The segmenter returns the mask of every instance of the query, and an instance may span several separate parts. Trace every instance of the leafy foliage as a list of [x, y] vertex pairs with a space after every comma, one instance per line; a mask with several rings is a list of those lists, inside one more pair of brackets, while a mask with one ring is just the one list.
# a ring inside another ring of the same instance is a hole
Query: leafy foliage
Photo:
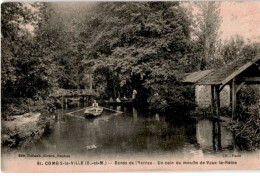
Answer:
[[248, 121], [248, 117], [249, 118], [252, 116], [257, 116], [257, 110], [259, 110], [260, 108], [260, 92], [259, 87], [255, 86], [247, 86], [240, 91], [238, 95], [238, 111], [237, 109], [238, 118], [240, 121], [244, 121], [244, 122]]
[[[12, 2], [2, 4], [2, 41], [2, 60], [1, 71], [2, 77], [2, 94], [4, 95], [2, 98], [2, 107], [3, 111], [7, 110], [11, 108], [12, 101], [22, 102], [18, 99], [24, 99], [24, 105], [27, 104], [26, 99], [37, 99], [48, 96], [48, 91], [51, 86], [51, 74], [48, 69], [50, 63], [40, 53], [40, 48], [38, 48], [38, 42], [31, 31], [29, 30], [37, 24], [38, 17], [38, 13], [32, 10], [35, 4], [25, 3], [10, 3]], [[25, 107], [20, 109], [26, 109]]]
[[[190, 87], [184, 87], [178, 83], [183, 73], [197, 70], [211, 68], [231, 61], [239, 57], [252, 57], [258, 49], [257, 45], [243, 43], [243, 39], [236, 37], [220, 46], [218, 39], [218, 31], [221, 21], [219, 14], [220, 2], [195, 2], [195, 7], [199, 10], [197, 16], [193, 16], [190, 10], [180, 5], [180, 2], [104, 2], [91, 4], [91, 8], [78, 4], [77, 8], [69, 8], [61, 3], [50, 3], [40, 2], [38, 3], [3, 3], [2, 8], [2, 94], [6, 96], [2, 100], [5, 109], [17, 99], [27, 99], [23, 102], [29, 102], [29, 100], [44, 102], [53, 88], [88, 88], [88, 84], [93, 81], [93, 87], [101, 93], [104, 99], [114, 98], [126, 96], [130, 99], [133, 89], [137, 90], [136, 104], [149, 105], [151, 109], [159, 109], [163, 111], [174, 111], [183, 107], [188, 108], [194, 107], [193, 100], [194, 96]], [[90, 78], [93, 73], [95, 78]]]
[[260, 92], [259, 87], [255, 86], [247, 86], [249, 87], [244, 88], [239, 92], [238, 96], [237, 121], [232, 122], [230, 125], [231, 131], [232, 129], [235, 133], [236, 141], [241, 144], [244, 144], [240, 147], [243, 149], [250, 150], [258, 149], [260, 145]]
[[239, 59], [246, 59], [250, 60], [256, 56], [259, 51], [260, 47], [259, 43], [251, 43], [250, 41], [246, 42], [245, 41], [241, 36], [236, 35], [236, 36], [230, 38], [232, 39], [225, 41], [222, 47], [221, 48], [221, 56], [223, 59], [224, 63], [228, 63]]
[[[88, 59], [85, 63], [89, 63], [90, 57], [97, 67], [107, 67], [113, 72], [109, 74], [116, 74], [120, 81], [120, 87], [123, 87], [127, 82], [132, 83], [131, 78], [135, 75], [141, 80], [137, 81], [141, 83], [142, 88], [145, 88], [151, 96], [157, 92], [163, 95], [168, 92], [169, 84], [174, 84], [177, 80], [184, 62], [187, 60], [187, 55], [190, 43], [190, 22], [184, 13], [184, 9], [180, 7], [178, 2], [116, 2], [114, 3], [102, 3], [98, 4], [86, 21], [82, 29], [81, 36], [86, 36], [84, 40], [86, 44], [86, 54]], [[138, 86], [132, 84], [132, 88], [137, 88]]]

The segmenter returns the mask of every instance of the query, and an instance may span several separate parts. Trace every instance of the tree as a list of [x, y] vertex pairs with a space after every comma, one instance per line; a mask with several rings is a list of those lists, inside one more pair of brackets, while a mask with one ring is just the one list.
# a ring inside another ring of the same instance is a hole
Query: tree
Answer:
[[246, 42], [241, 36], [237, 35], [235, 35], [228, 40], [227, 39], [221, 47], [221, 51], [220, 52], [225, 64], [226, 64], [233, 61], [241, 59], [246, 60], [244, 59], [252, 60], [258, 53], [260, 48], [260, 44], [255, 42], [250, 42], [250, 40], [249, 40]]
[[26, 64], [31, 65], [27, 62], [34, 62], [33, 57], [34, 56], [32, 52], [33, 48], [32, 41], [33, 43], [33, 33], [29, 30], [28, 25], [32, 27], [35, 25], [36, 19], [36, 14], [29, 8], [31, 4], [29, 3], [17, 3], [9, 2], [2, 5], [2, 23], [1, 28], [2, 36], [2, 60], [1, 70], [2, 78], [2, 93], [6, 95], [5, 97], [19, 96], [25, 96], [25, 91], [24, 86], [27, 85], [21, 82], [22, 79], [30, 76], [25, 72], [29, 71], [28, 68], [23, 68]]
[[[174, 85], [178, 84], [178, 80], [181, 74], [185, 71], [183, 67], [188, 65], [190, 48], [191, 48], [190, 37], [190, 20], [185, 13], [185, 9], [179, 6], [179, 2], [109, 2], [97, 3], [92, 6], [92, 10], [86, 10], [86, 8], [82, 8], [80, 13], [74, 10], [68, 13], [58, 8], [56, 3], [41, 3], [19, 3], [21, 11], [16, 9], [17, 4], [13, 3], [13, 13], [20, 13], [32, 18], [26, 20], [22, 20], [24, 27], [28, 24], [33, 26], [33, 30], [23, 30], [18, 24], [21, 18], [14, 14], [13, 18], [18, 22], [10, 28], [15, 31], [9, 36], [14, 37], [8, 40], [12, 47], [4, 46], [13, 50], [5, 49], [5, 53], [12, 61], [6, 60], [5, 65], [10, 65], [3, 73], [11, 76], [6, 76], [4, 82], [7, 88], [13, 88], [12, 95], [7, 97], [35, 99], [48, 97], [50, 90], [55, 87], [70, 88], [83, 88], [89, 80], [85, 75], [90, 72], [95, 72], [96, 87], [106, 87], [107, 95], [115, 97], [123, 96], [127, 93], [129, 97], [132, 90], [136, 89], [138, 93], [139, 102], [146, 102], [151, 97], [158, 93], [163, 103], [163, 108], [168, 107], [169, 95], [174, 93]], [[10, 21], [3, 24], [5, 27], [9, 25]], [[15, 43], [14, 42], [18, 37], [19, 42]], [[29, 13], [22, 13], [25, 9]], [[9, 35], [2, 35], [6, 38]], [[11, 72], [13, 68], [16, 72]], [[3, 32], [9, 32], [4, 29]], [[102, 80], [106, 80], [105, 84]]]
[[[50, 82], [49, 63], [41, 54], [42, 52], [38, 46], [39, 40], [35, 36], [33, 29], [36, 28], [39, 23], [39, 15], [37, 10], [34, 9], [38, 6], [38, 4], [30, 3], [19, 3], [14, 2], [10, 3], [4, 3], [2, 6], [2, 47], [2, 81], [2, 99], [3, 111], [9, 111], [10, 104], [26, 105], [27, 100], [34, 99], [44, 98], [48, 95], [48, 91], [51, 86]], [[20, 110], [25, 111], [24, 107]]]
[[234, 36], [230, 38], [232, 39], [225, 41], [225, 42], [222, 47], [221, 52], [224, 62], [224, 63], [228, 63], [233, 61], [239, 59], [240, 56], [241, 58], [241, 53], [245, 44], [244, 40], [241, 36], [237, 35]]
[[200, 70], [203, 70], [208, 68], [212, 66], [209, 64], [215, 61], [214, 55], [218, 38], [219, 30], [222, 20], [220, 16], [220, 8], [221, 2], [212, 1], [208, 1], [206, 2], [194, 2], [195, 8], [199, 10], [198, 14], [196, 14], [194, 23], [195, 25], [194, 35], [196, 36], [197, 40], [197, 44], [198, 48], [202, 48], [198, 50], [200, 55], [201, 55]]
[[[149, 94], [151, 96], [158, 92], [166, 97], [167, 92], [171, 89], [169, 85], [176, 83], [181, 69], [186, 61], [190, 46], [190, 22], [184, 12], [184, 9], [180, 7], [178, 2], [118, 2], [110, 3], [99, 3], [86, 19], [86, 23], [82, 24], [81, 35], [83, 40], [86, 45], [85, 55], [86, 55], [85, 63], [94, 63], [98, 66], [111, 68], [112, 74], [116, 75], [120, 78], [121, 82], [120, 86], [124, 86], [126, 82], [132, 83], [132, 88], [139, 88], [139, 93], [143, 87], [143, 94]], [[135, 83], [139, 82], [142, 86], [134, 84], [131, 80], [133, 77], [138, 78]]]
[[52, 76], [56, 83], [55, 87], [68, 88], [83, 88], [85, 84], [84, 77], [84, 69], [82, 62], [84, 55], [85, 46], [80, 42], [79, 37], [79, 33], [76, 27], [82, 23], [82, 17], [86, 12], [88, 7], [81, 3], [82, 9], [80, 6], [76, 5], [77, 10], [74, 3], [70, 3], [71, 7], [66, 6], [67, 3], [51, 3], [40, 3], [38, 7], [40, 15], [39, 25], [35, 30], [38, 49], [41, 53], [42, 57], [44, 57], [51, 63], [53, 68], [50, 71]]
[[3, 3], [2, 5], [1, 16], [1, 45], [2, 43], [1, 51], [2, 55], [1, 60], [1, 79], [2, 89], [3, 91], [9, 88], [13, 85], [17, 78], [15, 71], [14, 63], [16, 59], [16, 55], [18, 55], [19, 47], [23, 44], [23, 40], [22, 40], [24, 35], [29, 35], [22, 28], [32, 20], [32, 18], [30, 15], [30, 11], [24, 7], [25, 6], [21, 3], [13, 3], [9, 2], [7, 3]]

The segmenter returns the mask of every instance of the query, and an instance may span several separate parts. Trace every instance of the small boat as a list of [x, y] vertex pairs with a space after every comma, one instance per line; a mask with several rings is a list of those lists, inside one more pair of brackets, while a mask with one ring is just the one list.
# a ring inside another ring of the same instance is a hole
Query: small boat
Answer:
[[103, 108], [101, 107], [96, 107], [90, 106], [92, 107], [87, 107], [85, 111], [84, 112], [85, 116], [88, 117], [96, 117], [101, 115], [103, 111]]

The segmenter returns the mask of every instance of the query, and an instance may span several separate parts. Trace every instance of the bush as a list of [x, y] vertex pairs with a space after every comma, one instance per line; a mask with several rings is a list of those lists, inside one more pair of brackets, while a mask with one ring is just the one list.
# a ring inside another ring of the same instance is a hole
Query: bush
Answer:
[[2, 110], [2, 116], [4, 119], [8, 116], [13, 115], [20, 115], [29, 112], [28, 99], [24, 98], [4, 98], [3, 96], [2, 103], [2, 107], [1, 112]]
[[240, 89], [242, 90], [238, 93], [237, 110], [237, 117], [239, 121], [247, 122], [251, 116], [253, 116], [258, 113], [256, 112], [260, 107], [260, 91], [259, 87], [255, 86], [245, 86], [247, 87]]
[[236, 142], [242, 149], [251, 150], [256, 149], [260, 147], [260, 91], [258, 87], [248, 86], [247, 87], [242, 89], [240, 93], [238, 94], [237, 121], [233, 121], [229, 126], [232, 131], [234, 131], [235, 135]]
[[244, 149], [249, 150], [258, 149], [260, 146], [260, 120], [259, 116], [255, 115], [251, 115], [248, 119], [247, 122], [235, 121], [231, 123], [230, 128], [235, 134], [236, 143]]
[[194, 87], [192, 86], [187, 86], [178, 85], [174, 86], [164, 95], [157, 94], [157, 93], [153, 95], [148, 98], [149, 108], [150, 109], [155, 110], [159, 110], [160, 112], [173, 113], [182, 114], [186, 114], [188, 113], [196, 107], [195, 100], [195, 94]]
[[166, 108], [168, 108], [169, 105], [168, 105], [166, 100], [165, 97], [163, 97], [157, 93], [156, 94], [151, 96], [148, 98], [149, 108], [151, 110], [157, 110], [161, 112], [165, 112]]
[[31, 98], [6, 98], [2, 99], [2, 107], [1, 112], [2, 110], [2, 115], [3, 119], [5, 119], [9, 116], [14, 115], [19, 115], [24, 114], [29, 112], [33, 112], [46, 110], [51, 111], [55, 110], [57, 107], [61, 107], [61, 103], [59, 99], [53, 97], [49, 97], [46, 99], [44, 99], [40, 97], [34, 97], [33, 99]]

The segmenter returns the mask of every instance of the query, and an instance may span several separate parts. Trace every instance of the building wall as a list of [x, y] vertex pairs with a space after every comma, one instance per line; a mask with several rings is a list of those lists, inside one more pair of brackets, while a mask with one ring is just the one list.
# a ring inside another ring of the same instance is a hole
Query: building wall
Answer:
[[[196, 98], [196, 102], [199, 108], [203, 108], [210, 107], [211, 105], [211, 86], [209, 85], [196, 85], [195, 92]], [[230, 105], [230, 88], [227, 84], [222, 90], [220, 94], [220, 107], [229, 107]]]

